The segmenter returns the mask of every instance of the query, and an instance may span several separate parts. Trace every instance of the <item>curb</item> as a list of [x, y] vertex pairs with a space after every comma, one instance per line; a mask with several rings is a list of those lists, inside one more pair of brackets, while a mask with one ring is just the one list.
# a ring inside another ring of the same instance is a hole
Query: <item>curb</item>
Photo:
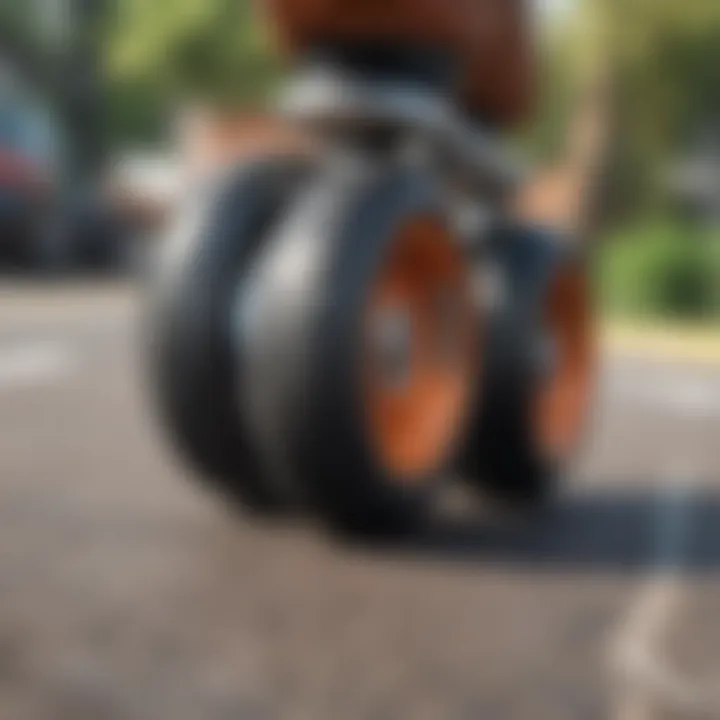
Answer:
[[637, 326], [611, 323], [600, 329], [601, 345], [611, 355], [671, 363], [687, 363], [697, 365], [720, 367], [720, 329], [664, 326]]

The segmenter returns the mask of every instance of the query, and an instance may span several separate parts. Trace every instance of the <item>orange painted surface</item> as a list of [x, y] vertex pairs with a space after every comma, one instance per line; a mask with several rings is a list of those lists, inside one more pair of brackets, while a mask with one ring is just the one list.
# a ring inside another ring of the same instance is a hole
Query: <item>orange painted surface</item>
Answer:
[[[402, 230], [371, 290], [366, 320], [365, 398], [370, 437], [382, 462], [394, 478], [411, 478], [435, 470], [446, 458], [464, 423], [478, 372], [477, 323], [471, 299], [467, 264], [462, 250], [454, 244], [441, 224], [431, 217], [410, 222]], [[389, 372], [377, 347], [377, 331], [384, 320], [395, 315], [406, 322], [405, 350], [398, 377]]]
[[545, 329], [553, 344], [554, 366], [538, 396], [534, 413], [537, 438], [540, 446], [549, 457], [564, 458], [573, 452], [581, 437], [593, 392], [596, 369], [595, 331], [593, 326], [589, 282], [581, 269], [569, 268], [557, 276], [550, 287], [544, 310]]
[[535, 90], [535, 67], [527, 0], [264, 0], [271, 23], [276, 27], [282, 43], [293, 52], [319, 43], [336, 42], [351, 44], [378, 42], [417, 44], [448, 52], [457, 65], [456, 87], [459, 100], [472, 112], [499, 124], [515, 123], [525, 118], [533, 105]]

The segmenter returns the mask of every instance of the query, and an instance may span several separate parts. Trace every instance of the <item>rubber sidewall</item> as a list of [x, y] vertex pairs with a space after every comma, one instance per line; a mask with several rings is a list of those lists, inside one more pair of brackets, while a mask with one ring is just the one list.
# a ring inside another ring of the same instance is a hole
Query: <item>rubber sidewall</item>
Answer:
[[362, 389], [364, 317], [372, 284], [403, 224], [419, 215], [431, 215], [445, 222], [438, 191], [429, 179], [403, 169], [381, 171], [329, 167], [304, 194], [258, 264], [250, 288], [256, 310], [252, 323], [256, 336], [244, 345], [249, 349], [247, 385], [255, 390], [248, 408], [268, 470], [283, 477], [333, 529], [354, 533], [383, 533], [409, 529], [422, 519], [432, 492], [434, 473], [399, 484], [378, 461], [368, 434]]

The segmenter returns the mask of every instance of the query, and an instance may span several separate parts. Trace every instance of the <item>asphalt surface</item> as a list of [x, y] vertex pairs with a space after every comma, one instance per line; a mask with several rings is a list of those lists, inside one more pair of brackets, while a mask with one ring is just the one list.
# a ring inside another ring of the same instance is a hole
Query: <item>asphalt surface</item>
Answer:
[[383, 550], [341, 547], [307, 526], [254, 524], [197, 485], [167, 452], [145, 404], [137, 359], [136, 294], [124, 286], [47, 289], [0, 287], [0, 719], [5, 720], [176, 720], [275, 719], [550, 720], [720, 718], [720, 371], [644, 360], [605, 358], [594, 428], [581, 461], [553, 507], [528, 519], [501, 517], [481, 505], [471, 513], [449, 514], [423, 536]]

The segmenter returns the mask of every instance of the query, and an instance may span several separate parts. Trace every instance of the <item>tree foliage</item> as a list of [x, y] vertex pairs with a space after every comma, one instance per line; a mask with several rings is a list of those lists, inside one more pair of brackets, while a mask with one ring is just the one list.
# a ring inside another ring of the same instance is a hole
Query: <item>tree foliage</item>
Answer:
[[254, 103], [262, 99], [273, 84], [279, 72], [279, 62], [270, 49], [267, 36], [257, 14], [256, 3], [246, 0], [122, 0], [117, 11], [114, 37], [111, 49], [111, 69], [117, 80], [155, 86], [169, 92], [217, 103], [241, 104]]
[[629, 213], [655, 210], [665, 201], [664, 188], [668, 166], [682, 157], [701, 136], [720, 127], [720, 1], [711, 0], [573, 0], [560, 20], [552, 24], [546, 34], [543, 55], [545, 59], [544, 90], [537, 122], [532, 137], [544, 157], [561, 147], [568, 120], [593, 68], [603, 63], [611, 81], [615, 166], [612, 182], [616, 207]]
[[620, 185], [620, 194], [636, 205], [645, 206], [663, 201], [662, 187], [668, 164], [682, 156], [699, 136], [720, 123], [720, 4], [715, 0], [604, 0], [611, 23], [610, 48], [615, 66], [616, 98], [620, 134], [619, 169], [616, 179]]

